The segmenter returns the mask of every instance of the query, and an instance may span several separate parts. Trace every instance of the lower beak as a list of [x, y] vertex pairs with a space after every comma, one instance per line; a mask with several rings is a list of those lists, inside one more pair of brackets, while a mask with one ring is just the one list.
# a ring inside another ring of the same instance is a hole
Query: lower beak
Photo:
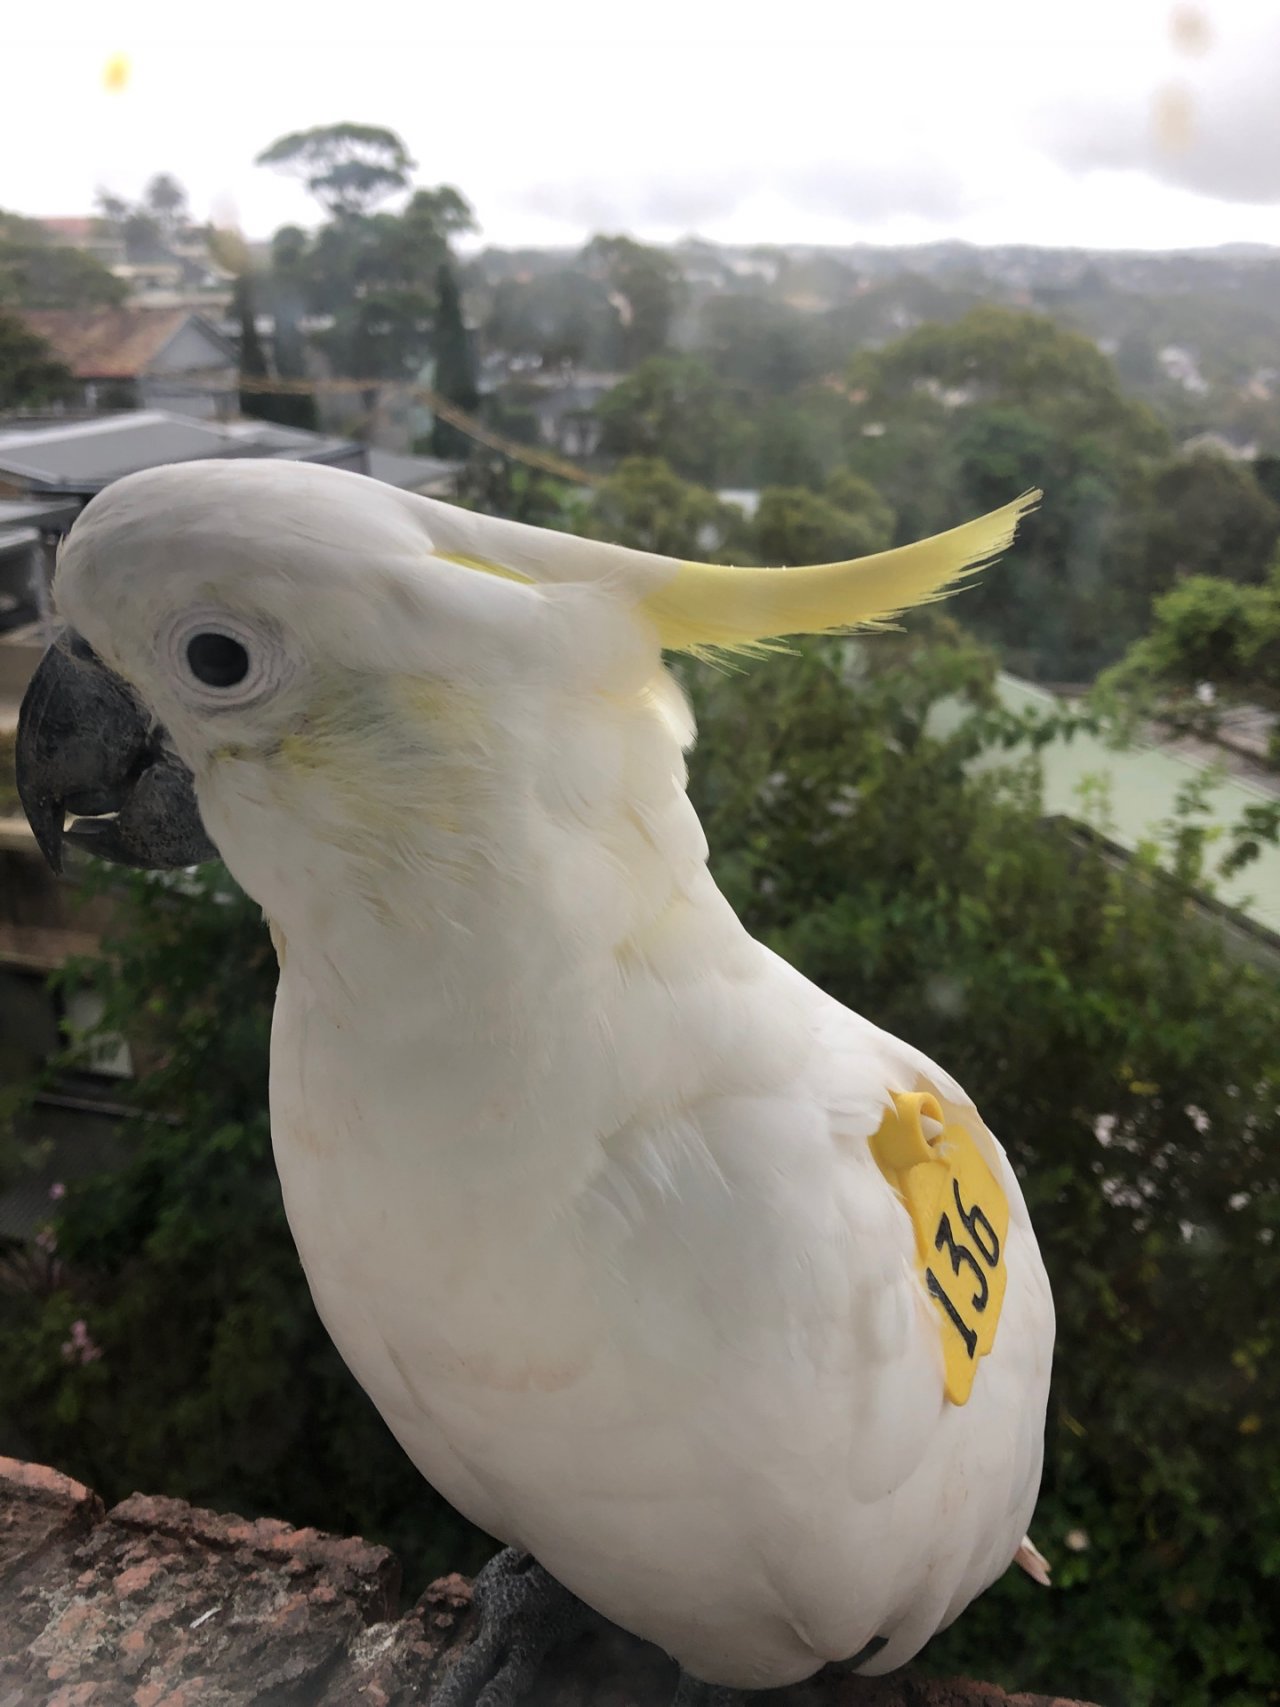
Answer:
[[[163, 743], [163, 734], [126, 684], [105, 667], [80, 637], [68, 631], [46, 652], [29, 685], [20, 710], [15, 757], [17, 789], [36, 840], [53, 870], [62, 870], [64, 839], [112, 862], [145, 869], [175, 869], [218, 857], [201, 821], [191, 774]], [[67, 812], [82, 815], [64, 829]]]

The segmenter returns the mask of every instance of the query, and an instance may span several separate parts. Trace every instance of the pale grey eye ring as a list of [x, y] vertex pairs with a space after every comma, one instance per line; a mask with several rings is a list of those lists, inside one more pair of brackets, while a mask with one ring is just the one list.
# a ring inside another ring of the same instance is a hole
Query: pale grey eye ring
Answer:
[[159, 646], [162, 656], [180, 682], [185, 697], [208, 709], [244, 707], [278, 688], [292, 671], [289, 656], [279, 637], [261, 625], [249, 623], [222, 610], [209, 608], [185, 611], [173, 619], [160, 636]]

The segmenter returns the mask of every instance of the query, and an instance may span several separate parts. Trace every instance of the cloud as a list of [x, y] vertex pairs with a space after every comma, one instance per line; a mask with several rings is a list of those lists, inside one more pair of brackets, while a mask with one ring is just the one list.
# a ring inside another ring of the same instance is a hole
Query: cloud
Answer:
[[888, 160], [869, 160], [792, 168], [777, 174], [776, 187], [791, 203], [806, 211], [841, 215], [852, 223], [873, 224], [905, 216], [946, 222], [972, 211], [983, 198], [975, 182], [938, 155], [907, 155]]
[[853, 226], [872, 226], [902, 216], [945, 221], [962, 215], [978, 204], [979, 196], [961, 174], [944, 161], [923, 157], [860, 162], [837, 161], [814, 164], [740, 166], [685, 175], [676, 173], [580, 178], [525, 188], [507, 197], [511, 207], [568, 225], [595, 230], [621, 227], [684, 233], [717, 227], [764, 195], [803, 213], [839, 216]]
[[[1160, 181], [1233, 203], [1266, 204], [1280, 201], [1280, 16], [1237, 17], [1235, 30], [1215, 31], [1213, 9], [1183, 6], [1171, 13], [1168, 52], [1154, 60], [1145, 78], [1136, 78], [1130, 92], [1060, 102], [1045, 115], [1039, 127], [1041, 142], [1049, 156], [1073, 171], [1137, 169]], [[1199, 30], [1188, 29], [1189, 22], [1199, 20]]]

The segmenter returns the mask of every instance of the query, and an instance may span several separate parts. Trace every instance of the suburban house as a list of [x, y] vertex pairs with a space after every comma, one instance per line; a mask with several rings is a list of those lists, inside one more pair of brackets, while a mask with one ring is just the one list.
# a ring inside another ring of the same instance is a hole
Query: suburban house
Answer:
[[183, 306], [221, 314], [230, 301], [232, 277], [210, 254], [208, 231], [196, 227], [162, 236], [159, 231], [126, 233], [106, 219], [80, 216], [41, 219], [39, 223], [49, 241], [56, 246], [76, 248], [88, 252], [127, 286], [130, 303], [169, 308]]
[[603, 429], [595, 407], [617, 384], [621, 376], [610, 373], [581, 372], [562, 374], [549, 373], [530, 376], [512, 392], [513, 399], [526, 407], [534, 417], [539, 444], [570, 459], [587, 460], [599, 450]]
[[167, 408], [199, 419], [225, 419], [238, 413], [238, 357], [235, 347], [206, 317], [190, 309], [130, 306], [114, 308], [25, 310], [23, 318], [32, 331], [47, 341], [57, 359], [69, 368], [81, 388], [80, 404], [87, 409]]
[[90, 255], [111, 272], [126, 263], [127, 253], [124, 237], [103, 220], [90, 216], [43, 217], [37, 222], [50, 244], [57, 247], [78, 249]]

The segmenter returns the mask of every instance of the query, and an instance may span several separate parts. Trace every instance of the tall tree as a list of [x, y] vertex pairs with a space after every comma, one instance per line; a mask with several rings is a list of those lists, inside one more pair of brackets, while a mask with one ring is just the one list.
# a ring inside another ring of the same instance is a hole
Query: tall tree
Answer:
[[[400, 213], [368, 212], [375, 200], [392, 188], [386, 173], [406, 185], [411, 161], [393, 131], [370, 131], [370, 126], [330, 126], [322, 131], [302, 131], [275, 144], [258, 158], [276, 164], [290, 159], [323, 180], [336, 173], [337, 184], [315, 192], [336, 211], [312, 238], [294, 224], [277, 231], [271, 247], [271, 272], [284, 318], [296, 329], [303, 311], [329, 319], [328, 327], [311, 335], [337, 374], [350, 379], [416, 379], [433, 349], [439, 270], [449, 259], [450, 238], [475, 225], [467, 199], [449, 184], [415, 190]], [[368, 159], [345, 159], [331, 149], [334, 132], [348, 129], [383, 139]]]
[[270, 376], [265, 353], [257, 330], [252, 277], [246, 268], [237, 274], [233, 281], [232, 310], [239, 327], [239, 361], [241, 381], [239, 400], [242, 415], [270, 418], [270, 405], [273, 400], [268, 394], [244, 384], [246, 380], [267, 380]]
[[583, 252], [584, 263], [608, 282], [620, 325], [624, 362], [629, 367], [663, 352], [668, 346], [672, 322], [683, 297], [684, 281], [678, 265], [662, 251], [639, 243], [628, 236], [594, 236]]
[[[480, 399], [472, 342], [463, 318], [460, 294], [453, 270], [448, 263], [441, 263], [437, 273], [437, 302], [435, 333], [435, 389], [447, 400], [468, 413], [475, 413]], [[454, 425], [437, 416], [432, 427], [432, 448], [435, 455], [446, 458], [466, 458], [473, 442]]]
[[276, 167], [301, 177], [307, 188], [331, 218], [368, 214], [390, 195], [407, 188], [414, 163], [400, 137], [395, 132], [381, 127], [344, 122], [286, 134], [256, 156], [256, 164]]
[[165, 241], [170, 241], [190, 224], [189, 202], [186, 189], [172, 174], [161, 172], [150, 178], [144, 193], [144, 205]]
[[33, 333], [19, 317], [0, 310], [0, 410], [38, 406], [62, 399], [72, 390], [74, 382], [70, 371], [55, 358], [48, 343]]
[[632, 457], [622, 462], [597, 488], [581, 531], [638, 549], [683, 558], [713, 558], [740, 528], [740, 512], [719, 500], [714, 492], [680, 479], [665, 462], [655, 458]]
[[601, 399], [595, 408], [603, 428], [602, 445], [607, 454], [622, 457], [660, 457], [685, 478], [709, 484], [723, 477], [741, 435], [730, 392], [701, 361], [686, 356], [658, 355], [647, 358]]
[[116, 278], [93, 256], [81, 250], [52, 243], [38, 223], [0, 210], [0, 305], [30, 308], [83, 308], [121, 303], [127, 291], [124, 282]]

